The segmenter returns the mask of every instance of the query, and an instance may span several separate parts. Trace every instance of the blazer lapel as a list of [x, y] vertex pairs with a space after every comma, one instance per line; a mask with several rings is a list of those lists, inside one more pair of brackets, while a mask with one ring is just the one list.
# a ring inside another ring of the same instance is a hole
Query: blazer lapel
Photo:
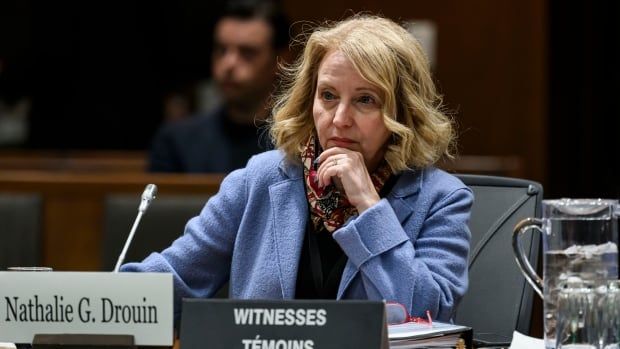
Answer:
[[399, 221], [402, 225], [407, 218], [411, 215], [414, 209], [409, 202], [409, 197], [418, 194], [423, 182], [424, 172], [420, 171], [408, 170], [403, 172], [391, 191], [386, 197], [393, 209]]
[[294, 297], [299, 262], [308, 214], [307, 204], [303, 181], [300, 170], [284, 165], [284, 173], [293, 178], [288, 178], [269, 187], [270, 201], [274, 215], [274, 227], [273, 231], [277, 261], [283, 298], [290, 299]]

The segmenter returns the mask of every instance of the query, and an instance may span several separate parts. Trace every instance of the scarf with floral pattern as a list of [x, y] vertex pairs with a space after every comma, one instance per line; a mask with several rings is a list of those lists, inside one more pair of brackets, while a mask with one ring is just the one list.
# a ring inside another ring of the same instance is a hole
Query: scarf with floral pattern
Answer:
[[[310, 217], [316, 232], [320, 231], [324, 228], [331, 233], [342, 226], [350, 217], [358, 214], [357, 209], [349, 203], [345, 193], [341, 193], [333, 184], [322, 188], [318, 187], [318, 178], [317, 173], [318, 165], [314, 166], [314, 161], [318, 155], [316, 149], [320, 147], [314, 135], [309, 137], [307, 142], [301, 153], [301, 158], [304, 168], [304, 177], [307, 195], [310, 211]], [[378, 194], [381, 190], [385, 183], [390, 177], [392, 173], [390, 168], [384, 159], [377, 168], [371, 175], [371, 180]]]

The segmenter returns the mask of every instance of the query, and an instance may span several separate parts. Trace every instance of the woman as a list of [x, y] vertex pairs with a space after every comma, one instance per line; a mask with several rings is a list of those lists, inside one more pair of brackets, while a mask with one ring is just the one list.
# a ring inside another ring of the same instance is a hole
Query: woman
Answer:
[[411, 314], [420, 316], [429, 310], [434, 318], [447, 321], [467, 287], [467, 258], [469, 246], [468, 218], [473, 198], [471, 191], [456, 178], [432, 167], [433, 162], [448, 152], [453, 136], [452, 123], [439, 109], [441, 103], [432, 81], [426, 59], [419, 44], [406, 30], [386, 18], [358, 16], [317, 30], [308, 39], [303, 54], [295, 65], [285, 70], [286, 88], [274, 106], [271, 134], [277, 149], [252, 157], [244, 169], [235, 171], [225, 178], [218, 194], [209, 200], [199, 216], [189, 221], [183, 236], [160, 254], [154, 253], [141, 263], [125, 265], [124, 271], [156, 271], [173, 273], [177, 303], [183, 297], [210, 297], [230, 279], [230, 297], [267, 299], [320, 298], [388, 300], [402, 303]]

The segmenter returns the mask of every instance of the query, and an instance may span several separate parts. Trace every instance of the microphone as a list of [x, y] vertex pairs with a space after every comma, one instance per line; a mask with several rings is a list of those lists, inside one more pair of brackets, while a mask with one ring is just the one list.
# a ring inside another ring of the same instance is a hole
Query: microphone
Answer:
[[139, 224], [143, 214], [144, 214], [150, 205], [152, 201], [156, 198], [157, 192], [157, 186], [154, 184], [148, 184], [145, 188], [144, 192], [142, 193], [141, 200], [138, 210], [138, 214], [131, 229], [130, 233], [126, 241], [122, 251], [118, 259], [115, 267], [113, 271], [114, 273], [118, 273], [119, 269], [125, 258], [128, 249], [133, 239], [136, 230]]
[[156, 198], [157, 192], [157, 186], [154, 184], [148, 184], [142, 194], [141, 198], [141, 202], [138, 210], [143, 213], [147, 210], [150, 205], [151, 201]]

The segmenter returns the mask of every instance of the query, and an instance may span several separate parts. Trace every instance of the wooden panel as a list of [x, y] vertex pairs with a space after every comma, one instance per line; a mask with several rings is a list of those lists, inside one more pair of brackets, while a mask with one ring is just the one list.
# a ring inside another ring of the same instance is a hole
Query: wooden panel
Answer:
[[42, 191], [46, 194], [52, 193], [57, 195], [68, 194], [78, 195], [83, 194], [103, 194], [111, 192], [132, 192], [141, 193], [147, 183], [156, 183], [159, 187], [159, 193], [211, 193], [218, 188], [223, 175], [219, 174], [205, 174], [201, 175], [187, 174], [161, 174], [139, 173], [71, 173], [48, 171], [0, 171], [0, 191]]
[[146, 153], [139, 151], [60, 151], [2, 150], [0, 153], [0, 170], [45, 170], [60, 171], [83, 172], [144, 172], [147, 166]]
[[466, 155], [457, 157], [453, 160], [444, 160], [439, 162], [436, 166], [452, 173], [486, 175], [519, 178], [524, 178], [523, 162], [521, 158], [516, 156], [482, 156]]
[[65, 196], [57, 195], [52, 195], [45, 198], [43, 217], [43, 265], [52, 267], [56, 270], [90, 271], [99, 270], [101, 257], [101, 242], [102, 236], [101, 231], [103, 211], [102, 196], [74, 195]]

